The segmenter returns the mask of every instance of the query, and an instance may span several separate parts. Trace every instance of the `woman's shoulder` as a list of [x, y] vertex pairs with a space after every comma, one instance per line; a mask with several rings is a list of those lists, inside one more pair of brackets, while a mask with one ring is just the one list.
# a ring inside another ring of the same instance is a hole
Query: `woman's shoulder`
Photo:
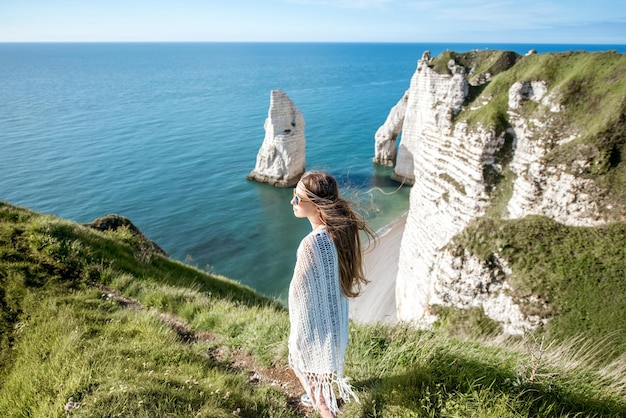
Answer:
[[324, 226], [323, 228], [318, 228], [312, 231], [304, 237], [301, 243], [301, 246], [312, 248], [327, 248], [334, 245], [332, 238]]
[[330, 239], [330, 236], [325, 226], [323, 226], [315, 229], [310, 232], [305, 238], [311, 241], [315, 241], [324, 240]]

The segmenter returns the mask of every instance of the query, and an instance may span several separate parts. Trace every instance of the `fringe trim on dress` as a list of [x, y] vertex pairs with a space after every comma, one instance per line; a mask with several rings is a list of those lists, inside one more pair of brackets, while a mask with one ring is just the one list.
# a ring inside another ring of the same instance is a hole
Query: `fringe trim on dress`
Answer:
[[[338, 398], [347, 403], [353, 398], [355, 402], [360, 403], [359, 399], [349, 383], [350, 378], [346, 377], [340, 378], [337, 373], [327, 374], [304, 373], [302, 376], [307, 383], [307, 393], [313, 402], [314, 410], [319, 410], [320, 403], [321, 399], [320, 394], [322, 395], [328, 408], [336, 415], [341, 414], [338, 405]], [[335, 391], [335, 386], [338, 390], [338, 397]]]

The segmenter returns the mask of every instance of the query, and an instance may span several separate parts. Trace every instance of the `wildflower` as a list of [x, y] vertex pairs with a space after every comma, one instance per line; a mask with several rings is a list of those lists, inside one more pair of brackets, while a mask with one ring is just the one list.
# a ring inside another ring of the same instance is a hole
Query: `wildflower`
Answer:
[[73, 398], [71, 397], [70, 397], [64, 407], [64, 409], [66, 412], [70, 412], [74, 409], [76, 409], [80, 407], [80, 402], [74, 402]]
[[70, 397], [64, 407], [64, 409], [66, 412], [70, 412], [73, 408], [74, 402], [72, 397]]

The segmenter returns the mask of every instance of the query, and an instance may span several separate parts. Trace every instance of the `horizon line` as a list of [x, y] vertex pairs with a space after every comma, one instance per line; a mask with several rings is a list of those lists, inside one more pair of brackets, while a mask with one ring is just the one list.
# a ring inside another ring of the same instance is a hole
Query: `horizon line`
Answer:
[[199, 44], [203, 43], [224, 44], [230, 43], [231, 44], [468, 44], [513, 45], [591, 45], [626, 46], [626, 43], [600, 43], [578, 42], [568, 42], [564, 43], [558, 42], [506, 42], [500, 41], [496, 42], [484, 41], [256, 41], [252, 40], [248, 41], [211, 41], [155, 40], [147, 41], [143, 40], [130, 40], [126, 41], [114, 40], [65, 41], [59, 40], [16, 40], [12, 41], [4, 40], [0, 40], [0, 44], [73, 44], [159, 44], [171, 44], [175, 43], [182, 44]]

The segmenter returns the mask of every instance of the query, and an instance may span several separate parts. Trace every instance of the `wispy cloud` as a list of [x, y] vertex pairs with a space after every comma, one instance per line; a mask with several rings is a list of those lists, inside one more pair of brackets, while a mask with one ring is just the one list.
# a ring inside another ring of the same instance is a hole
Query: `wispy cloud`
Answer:
[[336, 8], [353, 9], [384, 9], [393, 3], [398, 3], [394, 0], [286, 0], [287, 3], [317, 6], [331, 6]]
[[445, 0], [443, 1], [412, 1], [406, 5], [412, 10], [428, 15], [430, 19], [451, 24], [476, 25], [487, 25], [495, 29], [518, 29], [551, 28], [567, 22], [571, 24], [583, 23], [577, 21], [576, 11], [568, 3], [548, 1], [531, 0], [523, 2], [511, 0], [470, 0], [466, 1], [454, 0]]

